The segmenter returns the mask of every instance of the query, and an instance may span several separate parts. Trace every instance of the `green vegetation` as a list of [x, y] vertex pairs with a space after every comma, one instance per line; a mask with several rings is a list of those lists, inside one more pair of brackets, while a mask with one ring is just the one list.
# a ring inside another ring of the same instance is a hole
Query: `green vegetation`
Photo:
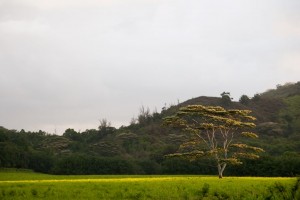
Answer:
[[248, 105], [250, 101], [250, 98], [246, 95], [242, 95], [239, 100], [240, 103], [246, 105]]
[[286, 127], [289, 132], [289, 133], [296, 132], [300, 132], [300, 95], [294, 95], [296, 96], [287, 97], [284, 101], [287, 106], [286, 109], [282, 110], [280, 114], [280, 115], [282, 118], [287, 127]]
[[299, 199], [300, 195], [300, 181], [295, 178], [276, 178], [242, 177], [228, 177], [220, 180], [215, 177], [195, 176], [62, 176], [38, 174], [26, 171], [16, 171], [0, 171], [0, 199], [34, 199], [38, 198], [43, 199], [171, 199], [228, 199]]

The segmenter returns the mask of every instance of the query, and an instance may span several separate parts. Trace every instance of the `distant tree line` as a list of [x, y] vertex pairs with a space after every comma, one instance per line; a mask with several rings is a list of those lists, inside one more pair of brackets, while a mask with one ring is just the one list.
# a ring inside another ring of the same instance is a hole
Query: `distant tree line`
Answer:
[[[106, 127], [101, 127], [97, 130], [86, 130], [85, 132], [79, 133], [71, 129], [67, 129], [63, 136], [51, 135], [42, 131], [36, 132], [31, 132], [11, 130], [0, 127], [0, 167], [5, 168], [27, 168], [39, 172], [54, 174], [215, 174], [216, 169], [214, 161], [207, 158], [202, 158], [189, 162], [188, 160], [180, 158], [165, 158], [168, 151], [172, 152], [172, 144], [164, 146], [160, 151], [152, 151], [148, 157], [142, 158], [137, 158], [127, 155], [124, 149], [112, 156], [103, 156], [95, 154], [89, 146], [92, 143], [96, 140], [100, 141], [115, 134], [118, 130], [114, 128]], [[246, 164], [238, 167], [234, 166], [230, 166], [224, 175], [247, 176], [295, 176], [300, 174], [300, 155], [296, 153], [287, 153], [280, 156], [275, 156], [265, 155], [262, 159], [254, 160], [243, 160]], [[132, 152], [137, 151], [138, 147], [132, 144]], [[129, 133], [126, 137], [132, 137]]]

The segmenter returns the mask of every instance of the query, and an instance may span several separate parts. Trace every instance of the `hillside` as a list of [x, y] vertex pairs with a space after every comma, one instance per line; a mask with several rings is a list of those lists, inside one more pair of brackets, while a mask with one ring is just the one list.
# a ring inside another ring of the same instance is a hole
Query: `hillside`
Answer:
[[30, 168], [36, 171], [59, 174], [188, 174], [210, 174], [216, 170], [210, 166], [212, 161], [203, 159], [191, 163], [180, 159], [167, 159], [164, 155], [176, 152], [179, 144], [186, 139], [186, 135], [178, 130], [162, 126], [162, 119], [175, 113], [180, 107], [195, 104], [218, 106], [229, 108], [252, 110], [252, 114], [257, 118], [257, 131], [261, 137], [254, 145], [262, 147], [267, 151], [258, 161], [245, 161], [246, 165], [239, 168], [233, 167], [228, 169], [228, 173], [234, 175], [259, 175], [272, 176], [276, 175], [293, 176], [300, 173], [300, 82], [293, 84], [287, 84], [265, 92], [255, 95], [251, 98], [247, 97], [239, 102], [232, 102], [228, 95], [224, 97], [208, 97], [202, 96], [188, 100], [182, 103], [165, 108], [159, 113], [152, 113], [146, 109], [141, 109], [138, 119], [128, 126], [123, 126], [118, 129], [111, 127], [105, 121], [96, 129], [90, 129], [83, 132], [78, 132], [68, 128], [62, 136], [48, 134], [42, 131], [32, 132], [9, 130], [0, 126], [0, 167]]
[[274, 89], [271, 89], [261, 94], [264, 98], [275, 98], [280, 99], [289, 97], [299, 95], [300, 93], [300, 82], [296, 82], [298, 83], [287, 83], [283, 85], [279, 85], [275, 86], [278, 88]]

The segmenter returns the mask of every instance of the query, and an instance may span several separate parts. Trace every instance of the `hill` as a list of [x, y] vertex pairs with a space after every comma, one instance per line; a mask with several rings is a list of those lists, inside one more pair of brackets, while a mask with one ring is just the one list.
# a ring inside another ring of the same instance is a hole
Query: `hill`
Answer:
[[83, 132], [78, 132], [68, 128], [62, 136], [48, 134], [42, 131], [32, 132], [9, 130], [0, 126], [0, 167], [6, 167], [29, 168], [39, 172], [59, 174], [180, 174], [213, 174], [215, 169], [210, 166], [214, 164], [211, 160], [205, 159], [190, 162], [180, 159], [167, 159], [164, 155], [176, 152], [179, 144], [186, 139], [186, 135], [179, 131], [162, 126], [162, 119], [175, 113], [180, 107], [195, 104], [221, 106], [228, 108], [252, 110], [253, 114], [257, 119], [257, 131], [261, 137], [254, 145], [265, 148], [266, 152], [258, 161], [245, 160], [246, 165], [238, 168], [234, 167], [229, 168], [227, 173], [232, 175], [293, 176], [300, 173], [300, 89], [300, 82], [293, 84], [278, 85], [276, 89], [257, 94], [250, 98], [244, 95], [239, 102], [233, 102], [230, 98], [230, 94], [225, 93], [220, 97], [208, 97], [202, 96], [188, 100], [182, 103], [165, 108], [160, 113], [156, 112], [151, 113], [149, 109], [141, 108], [138, 118], [128, 126], [123, 126], [118, 129], [111, 127], [107, 121], [102, 121], [97, 129], [90, 129]]

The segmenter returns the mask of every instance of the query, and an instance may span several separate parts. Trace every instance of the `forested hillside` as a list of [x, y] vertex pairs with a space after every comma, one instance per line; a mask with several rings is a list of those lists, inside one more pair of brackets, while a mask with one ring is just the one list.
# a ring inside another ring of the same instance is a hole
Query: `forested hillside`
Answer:
[[179, 104], [163, 108], [161, 112], [151, 112], [145, 108], [141, 108], [137, 119], [133, 119], [130, 125], [117, 128], [111, 127], [109, 123], [105, 120], [100, 121], [99, 127], [81, 132], [77, 132], [72, 129], [67, 129], [62, 136], [50, 134], [42, 131], [36, 132], [9, 130], [4, 127], [0, 127], [0, 167], [13, 168], [29, 168], [39, 172], [58, 174], [215, 174], [215, 169], [213, 161], [205, 158], [191, 162], [178, 158], [168, 158], [164, 155], [176, 152], [180, 143], [186, 139], [185, 133], [162, 125], [162, 119], [175, 113], [180, 107], [195, 104], [218, 106], [229, 108], [253, 110], [252, 114], [257, 118], [255, 131], [259, 134], [260, 138], [255, 142], [255, 146], [262, 147], [265, 151], [258, 160], [244, 160], [244, 165], [227, 167], [226, 175], [286, 176], [295, 176], [300, 174], [300, 82], [293, 84], [278, 85], [276, 89], [249, 97], [244, 94], [237, 103], [232, 101], [229, 93], [223, 92], [220, 97], [203, 97], [194, 98]]

